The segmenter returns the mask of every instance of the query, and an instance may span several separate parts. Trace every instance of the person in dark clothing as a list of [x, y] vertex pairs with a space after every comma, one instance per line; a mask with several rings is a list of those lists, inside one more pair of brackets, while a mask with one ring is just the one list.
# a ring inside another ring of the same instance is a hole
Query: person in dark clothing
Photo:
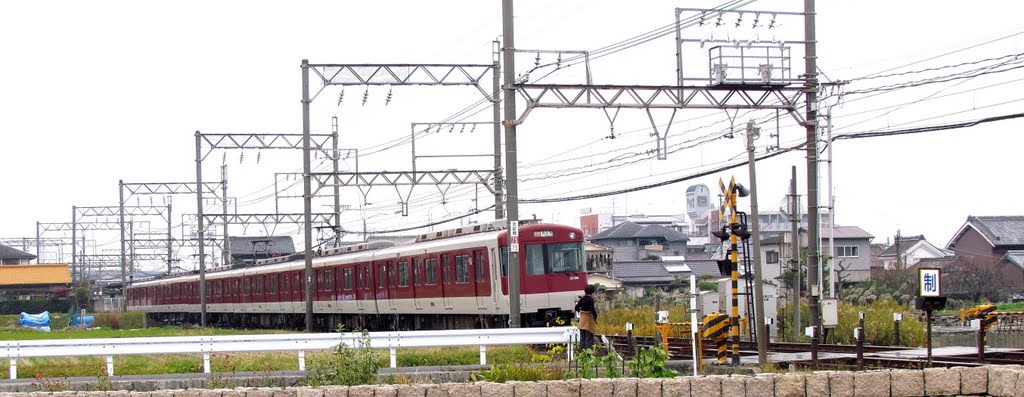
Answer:
[[580, 345], [580, 349], [588, 349], [593, 347], [596, 330], [596, 324], [598, 313], [593, 296], [596, 288], [592, 285], [587, 285], [584, 290], [585, 295], [579, 299], [574, 310], [578, 313], [580, 319], [578, 325], [581, 334]]

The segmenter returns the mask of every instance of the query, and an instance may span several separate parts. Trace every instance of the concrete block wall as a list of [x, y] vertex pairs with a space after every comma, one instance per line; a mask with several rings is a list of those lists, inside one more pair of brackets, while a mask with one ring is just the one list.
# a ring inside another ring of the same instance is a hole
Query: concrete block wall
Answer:
[[0, 397], [486, 397], [785, 397], [899, 397], [976, 395], [1002, 397], [1024, 397], [1024, 366], [984, 366], [980, 367], [933, 368], [922, 370], [880, 370], [855, 372], [835, 371], [748, 375], [716, 375], [659, 379], [620, 378], [616, 379], [579, 379], [560, 381], [492, 383], [454, 383], [434, 384], [339, 386], [319, 387], [204, 389], [184, 389], [151, 391], [65, 392], [0, 393]]

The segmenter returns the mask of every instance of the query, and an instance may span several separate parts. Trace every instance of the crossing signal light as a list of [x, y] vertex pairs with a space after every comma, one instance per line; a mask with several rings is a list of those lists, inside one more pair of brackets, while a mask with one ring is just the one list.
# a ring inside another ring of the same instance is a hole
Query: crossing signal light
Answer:
[[730, 275], [732, 271], [732, 260], [728, 259], [717, 260], [718, 267], [721, 275], [726, 276]]

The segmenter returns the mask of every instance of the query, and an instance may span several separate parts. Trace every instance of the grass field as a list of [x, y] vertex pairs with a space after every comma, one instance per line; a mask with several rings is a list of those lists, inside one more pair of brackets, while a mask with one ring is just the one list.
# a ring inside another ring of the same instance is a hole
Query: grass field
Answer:
[[[276, 352], [272, 353], [216, 353], [211, 356], [211, 372], [242, 373], [268, 377], [281, 371], [298, 370], [298, 361], [296, 352]], [[105, 363], [103, 357], [64, 357], [60, 358], [33, 358], [20, 360], [18, 366], [19, 378], [30, 378], [39, 377], [51, 379], [59, 378], [101, 376], [105, 374]], [[127, 375], [185, 373], [202, 373], [202, 354], [173, 354], [171, 355], [115, 356], [115, 375]], [[397, 350], [397, 366], [458, 365], [470, 365], [479, 364], [479, 349], [474, 347], [432, 348], [402, 349]], [[521, 363], [529, 362], [536, 352], [529, 346], [489, 346], [487, 357], [489, 364]], [[386, 367], [389, 361], [389, 352], [381, 349], [378, 353], [381, 364]], [[307, 364], [324, 356], [328, 352], [310, 352], [307, 356]]]

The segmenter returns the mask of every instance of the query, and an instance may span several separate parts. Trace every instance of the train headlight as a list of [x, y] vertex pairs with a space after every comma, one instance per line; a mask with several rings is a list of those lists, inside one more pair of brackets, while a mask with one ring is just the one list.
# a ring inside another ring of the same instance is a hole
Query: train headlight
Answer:
[[572, 239], [575, 239], [576, 235], [575, 232], [570, 232], [569, 236], [571, 240]]

